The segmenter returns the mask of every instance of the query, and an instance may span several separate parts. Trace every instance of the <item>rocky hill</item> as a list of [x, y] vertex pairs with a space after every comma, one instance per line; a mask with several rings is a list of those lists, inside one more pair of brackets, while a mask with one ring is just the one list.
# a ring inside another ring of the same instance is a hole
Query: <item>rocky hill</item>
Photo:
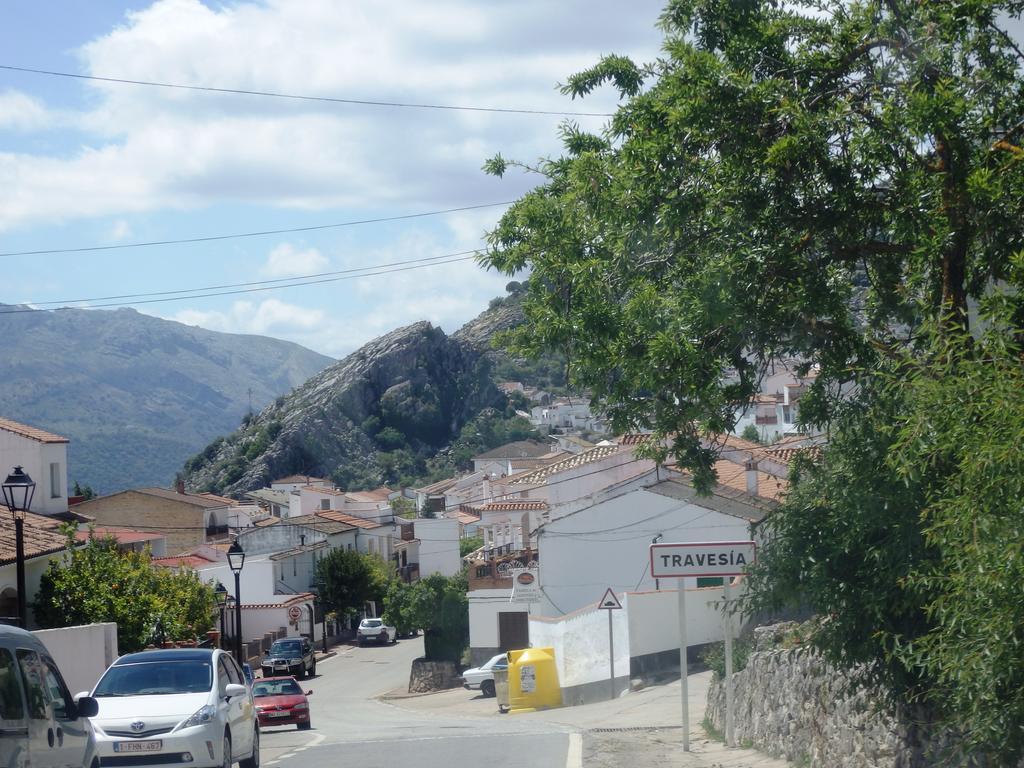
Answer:
[[4, 374], [0, 381], [0, 415], [70, 437], [69, 478], [102, 493], [134, 486], [170, 484], [186, 459], [217, 436], [236, 428], [251, 406], [258, 410], [328, 366], [332, 360], [295, 344], [264, 337], [218, 333], [122, 309], [112, 311], [76, 310], [0, 313], [0, 334], [5, 341]]
[[[267, 485], [273, 479], [295, 473], [330, 477], [345, 488], [367, 487], [394, 480], [386, 476], [396, 463], [404, 463], [412, 474], [424, 469], [426, 460], [459, 436], [461, 429], [487, 409], [505, 410], [507, 402], [490, 378], [490, 362], [484, 353], [490, 334], [475, 321], [451, 337], [425, 321], [401, 328], [373, 341], [317, 375], [285, 397], [279, 398], [231, 435], [213, 443], [186, 463], [186, 483], [192, 488], [235, 495]], [[490, 323], [494, 319], [487, 313], [480, 323]]]

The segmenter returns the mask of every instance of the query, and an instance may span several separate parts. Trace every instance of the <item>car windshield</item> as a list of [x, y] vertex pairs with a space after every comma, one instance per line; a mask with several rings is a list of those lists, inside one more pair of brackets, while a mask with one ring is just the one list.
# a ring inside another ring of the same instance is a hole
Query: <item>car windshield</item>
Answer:
[[379, 627], [382, 625], [382, 621], [378, 619], [366, 619], [368, 620], [363, 620], [362, 625], [365, 627]]
[[261, 697], [283, 695], [301, 695], [303, 692], [297, 683], [293, 680], [271, 680], [257, 682], [253, 687], [253, 697]]
[[500, 668], [506, 666], [507, 666], [507, 658], [506, 654], [499, 654], [490, 659], [484, 666], [485, 669], [490, 669], [496, 667]]
[[301, 655], [301, 645], [299, 641], [285, 641], [287, 642], [278, 641], [273, 644], [270, 650], [270, 655], [287, 655], [285, 654], [297, 655]]
[[187, 661], [165, 661], [118, 665], [110, 667], [98, 683], [93, 695], [97, 697], [148, 695], [159, 695], [207, 692], [212, 688], [212, 667], [209, 661], [189, 660]]

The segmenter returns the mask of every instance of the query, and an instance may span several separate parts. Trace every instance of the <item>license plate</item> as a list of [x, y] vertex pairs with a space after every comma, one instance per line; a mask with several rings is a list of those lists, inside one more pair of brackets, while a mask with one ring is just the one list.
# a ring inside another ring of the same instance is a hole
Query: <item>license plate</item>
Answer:
[[288, 717], [290, 713], [286, 711], [276, 711], [272, 712], [266, 713], [266, 716], [273, 718]]
[[152, 752], [156, 752], [162, 750], [162, 740], [151, 740], [148, 741], [115, 742], [113, 746], [114, 752], [121, 753]]

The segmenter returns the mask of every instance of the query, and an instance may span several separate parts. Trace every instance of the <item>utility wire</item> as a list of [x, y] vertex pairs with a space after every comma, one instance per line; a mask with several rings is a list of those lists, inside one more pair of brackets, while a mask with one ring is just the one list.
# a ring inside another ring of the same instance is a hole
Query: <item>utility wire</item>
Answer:
[[304, 232], [316, 231], [369, 224], [420, 218], [508, 205], [514, 201], [505, 201], [417, 213], [300, 227], [176, 239], [57, 249], [46, 249], [10, 252], [0, 252], [0, 257], [32, 256], [103, 251], [145, 247], [196, 243]]
[[[226, 284], [168, 291], [131, 294], [42, 302], [26, 302], [35, 307], [142, 298], [186, 294], [204, 291], [278, 284], [285, 284], [293, 282], [337, 275], [359, 273], [367, 270], [422, 263], [421, 266], [430, 266], [432, 262], [478, 253], [478, 250], [468, 250], [438, 256], [418, 258], [335, 271], [233, 284]], [[280, 285], [280, 287], [289, 287], [289, 285]], [[305, 284], [300, 282], [296, 285]]]
[[[266, 285], [259, 287], [241, 288], [234, 290], [215, 291], [135, 300], [127, 302], [116, 302], [98, 303], [72, 307], [66, 306], [53, 307], [44, 311], [64, 311], [78, 309], [92, 309], [172, 302], [221, 296], [247, 294], [336, 282], [407, 271], [440, 265], [458, 263], [476, 258], [471, 255], [425, 263], [407, 265], [394, 268], [371, 271], [292, 283], [284, 285]], [[41, 311], [28, 307], [29, 308], [6, 309], [0, 310], [0, 315], [26, 313]]]
[[449, 111], [463, 111], [491, 113], [538, 115], [577, 117], [610, 117], [614, 113], [560, 111], [529, 109], [485, 107], [359, 99], [293, 94], [269, 91], [191, 85], [97, 76], [0, 64], [0, 69], [47, 76], [111, 83], [137, 85], [173, 89], [275, 98], [282, 99], [380, 107], [427, 109]]

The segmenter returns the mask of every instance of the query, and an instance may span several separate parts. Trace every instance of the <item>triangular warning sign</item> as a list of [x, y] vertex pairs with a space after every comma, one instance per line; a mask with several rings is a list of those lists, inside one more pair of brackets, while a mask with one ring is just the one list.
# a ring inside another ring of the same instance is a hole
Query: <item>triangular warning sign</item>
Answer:
[[611, 588], [608, 588], [601, 600], [598, 607], [601, 609], [606, 609], [610, 610], [615, 609], [622, 609], [621, 603]]

